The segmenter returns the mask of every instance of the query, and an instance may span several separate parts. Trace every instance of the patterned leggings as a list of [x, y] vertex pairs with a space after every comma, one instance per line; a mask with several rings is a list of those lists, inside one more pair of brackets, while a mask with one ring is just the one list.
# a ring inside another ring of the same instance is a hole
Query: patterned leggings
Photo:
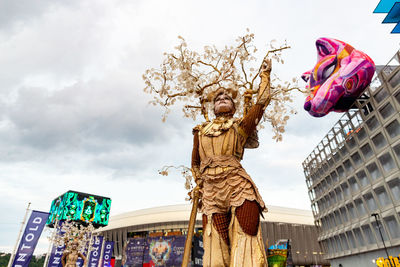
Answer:
[[[260, 207], [258, 203], [254, 201], [245, 200], [241, 206], [237, 207], [235, 213], [243, 232], [252, 236], [254, 236], [257, 234], [260, 218]], [[231, 213], [230, 211], [227, 213], [215, 213], [212, 215], [212, 219], [214, 226], [223, 240], [229, 245], [229, 237], [228, 233], [229, 229], [229, 225], [231, 221]], [[208, 221], [207, 216], [203, 214], [202, 219], [204, 230]]]

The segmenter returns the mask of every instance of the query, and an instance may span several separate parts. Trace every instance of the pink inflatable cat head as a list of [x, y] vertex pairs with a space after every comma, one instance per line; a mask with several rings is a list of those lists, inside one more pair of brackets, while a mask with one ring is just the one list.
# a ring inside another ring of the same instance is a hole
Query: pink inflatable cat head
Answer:
[[311, 95], [306, 98], [304, 108], [311, 115], [315, 117], [323, 117], [331, 111], [340, 112], [347, 111], [370, 83], [375, 71], [375, 64], [369, 56], [346, 43], [335, 39], [327, 38], [319, 38], [316, 42], [318, 56], [317, 63], [313, 69], [304, 73], [302, 77], [307, 83], [306, 87], [311, 89]]

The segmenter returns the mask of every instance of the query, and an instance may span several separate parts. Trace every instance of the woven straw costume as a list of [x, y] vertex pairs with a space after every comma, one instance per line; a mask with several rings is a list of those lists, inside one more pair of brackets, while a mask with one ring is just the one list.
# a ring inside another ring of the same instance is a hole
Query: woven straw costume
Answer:
[[[266, 107], [270, 101], [270, 66], [267, 69], [261, 72], [261, 84], [256, 102], [242, 119], [233, 119], [233, 114], [226, 116], [218, 116], [212, 121], [196, 126], [193, 130], [194, 139], [192, 157], [192, 169], [195, 175], [196, 183], [200, 185], [203, 219], [203, 241], [204, 247], [203, 266], [207, 267], [248, 266], [268, 266], [261, 234], [260, 219], [261, 212], [267, 209], [253, 181], [241, 165], [240, 161], [243, 157], [244, 150], [249, 144], [249, 136], [253, 135]], [[228, 90], [220, 90], [215, 93], [215, 98], [222, 94], [229, 94]], [[234, 97], [230, 96], [232, 103]]]

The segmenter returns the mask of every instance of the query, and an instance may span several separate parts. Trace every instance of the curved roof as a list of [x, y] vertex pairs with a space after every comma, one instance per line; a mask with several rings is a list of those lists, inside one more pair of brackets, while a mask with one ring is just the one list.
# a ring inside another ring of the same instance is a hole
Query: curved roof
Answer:
[[[184, 221], [188, 221], [190, 216], [191, 208], [191, 204], [182, 204], [178, 205], [163, 206], [139, 210], [124, 213], [112, 216], [110, 218], [108, 226], [101, 228], [101, 231], [107, 231], [115, 229], [139, 225], [142, 225], [158, 223]], [[268, 212], [263, 214], [265, 219], [261, 218], [262, 221], [273, 222], [278, 222], [296, 224], [314, 225], [314, 219], [311, 211], [298, 209], [274, 206], [268, 206]], [[201, 218], [200, 213], [197, 214], [197, 221]]]

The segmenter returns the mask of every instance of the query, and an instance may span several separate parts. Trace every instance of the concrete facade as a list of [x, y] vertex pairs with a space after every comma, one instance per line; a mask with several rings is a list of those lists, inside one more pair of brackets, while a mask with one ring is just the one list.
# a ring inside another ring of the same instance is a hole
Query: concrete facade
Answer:
[[[332, 266], [377, 266], [375, 260], [379, 257], [386, 258], [385, 245], [388, 249], [389, 255], [396, 257], [400, 254], [400, 80], [399, 53], [398, 51], [386, 66], [379, 66], [371, 84], [350, 111], [346, 112], [316, 147], [303, 163], [303, 167], [315, 222], [322, 229], [318, 239], [327, 252], [326, 258], [330, 259]], [[373, 215], [377, 215], [377, 221]]]

